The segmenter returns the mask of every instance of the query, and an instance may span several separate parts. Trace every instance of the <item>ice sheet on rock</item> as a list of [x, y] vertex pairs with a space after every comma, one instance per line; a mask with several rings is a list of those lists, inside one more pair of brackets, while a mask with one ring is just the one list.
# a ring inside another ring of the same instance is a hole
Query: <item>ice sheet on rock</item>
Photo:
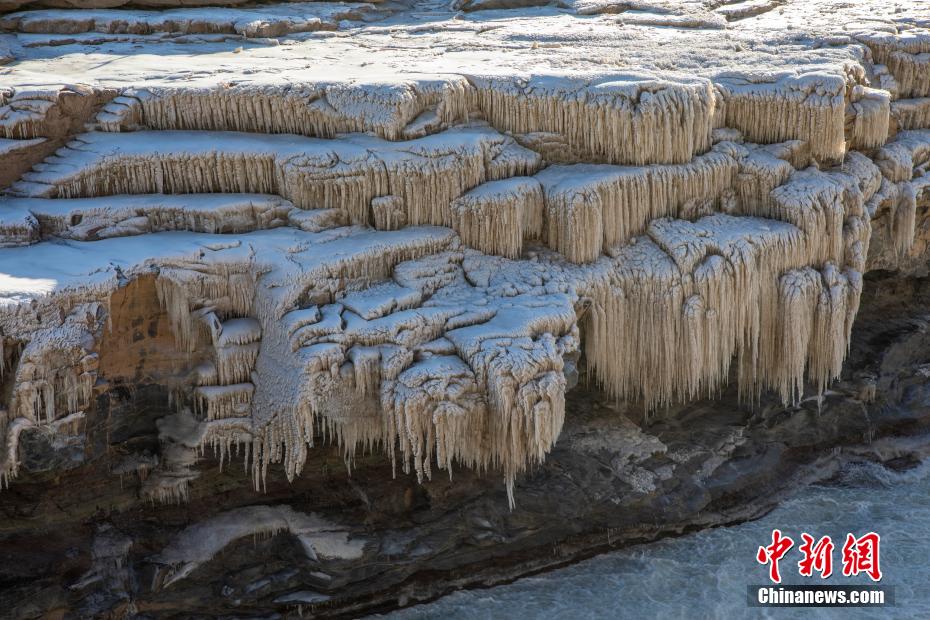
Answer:
[[150, 195], [123, 195], [89, 198], [62, 199], [20, 198], [0, 197], [0, 218], [8, 212], [27, 211], [39, 221], [42, 237], [53, 236], [78, 240], [90, 240], [176, 230], [213, 233], [248, 232], [285, 225], [293, 206], [287, 201], [276, 196], [255, 194], [219, 194], [173, 195], [154, 194]]
[[32, 244], [40, 239], [40, 228], [39, 223], [30, 210], [21, 206], [9, 205], [3, 205], [0, 209], [0, 247], [9, 247]]
[[301, 513], [286, 505], [266, 506], [259, 505], [233, 509], [197, 523], [183, 530], [160, 552], [151, 559], [153, 563], [162, 567], [156, 578], [156, 586], [164, 588], [187, 577], [196, 568], [208, 562], [228, 545], [239, 539], [258, 534], [271, 535], [286, 531], [297, 538], [308, 558], [317, 562], [336, 559], [359, 559], [364, 552], [365, 540], [352, 537], [346, 528], [330, 522], [314, 514]]
[[0, 157], [5, 157], [14, 154], [17, 150], [24, 149], [40, 144], [46, 140], [43, 138], [37, 138], [24, 140], [18, 139], [0, 138]]
[[117, 271], [126, 271], [159, 256], [198, 255], [213, 238], [189, 233], [163, 233], [146, 237], [142, 244], [136, 239], [114, 239], [92, 244], [76, 242], [44, 242], [0, 254], [0, 271], [3, 275], [0, 284], [0, 305], [14, 305], [68, 290], [89, 289], [105, 290], [117, 284]]
[[[231, 238], [203, 233], [173, 232], [151, 234], [141, 238], [117, 238], [94, 242], [61, 241], [45, 242], [0, 253], [0, 271], [3, 275], [3, 284], [0, 288], [0, 305], [17, 303], [63, 291], [115, 286], [119, 277], [126, 277], [139, 270], [144, 271], [151, 265], [239, 262], [248, 265], [254, 256], [265, 256], [272, 260], [279, 253], [287, 254], [290, 248], [304, 248], [304, 252], [295, 255], [306, 259], [306, 264], [322, 271], [326, 269], [327, 258], [338, 264], [343, 257], [353, 254], [356, 243], [362, 251], [384, 247], [382, 243], [415, 244], [421, 239], [429, 242], [451, 236], [451, 232], [441, 229], [415, 228], [393, 233], [369, 233], [346, 239], [335, 233], [309, 233], [288, 228], [256, 232]], [[326, 249], [315, 246], [314, 241], [327, 245]]]
[[422, 295], [419, 290], [406, 288], [391, 282], [373, 286], [362, 291], [350, 293], [338, 301], [346, 308], [358, 315], [363, 319], [370, 320], [381, 317], [393, 312], [414, 307], [422, 301]]
[[336, 30], [341, 20], [373, 20], [387, 16], [391, 12], [373, 4], [356, 2], [296, 2], [248, 8], [181, 8], [156, 11], [148, 10], [115, 10], [86, 8], [79, 10], [53, 9], [26, 11], [4, 15], [0, 20], [0, 28], [17, 32], [71, 35], [86, 32], [145, 35], [162, 32], [189, 34], [237, 34], [247, 37], [277, 37], [289, 34], [322, 30]]

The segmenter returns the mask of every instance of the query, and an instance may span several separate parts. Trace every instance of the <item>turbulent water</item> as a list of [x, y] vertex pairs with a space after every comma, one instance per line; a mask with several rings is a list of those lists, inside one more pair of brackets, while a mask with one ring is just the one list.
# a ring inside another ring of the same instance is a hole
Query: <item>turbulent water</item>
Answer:
[[[392, 620], [508, 618], [702, 618], [930, 618], [930, 561], [926, 540], [930, 525], [930, 461], [902, 473], [873, 464], [849, 466], [835, 482], [807, 487], [762, 519], [731, 527], [724, 527], [599, 556], [585, 562], [495, 588], [457, 592], [432, 603], [403, 610], [389, 616]], [[820, 585], [873, 583], [864, 575], [849, 579], [841, 576], [841, 547], [848, 531], [860, 536], [870, 529], [881, 535], [882, 585], [894, 586], [895, 606], [883, 609], [847, 608], [764, 609], [747, 607], [747, 585], [765, 584], [768, 570], [754, 560], [758, 546], [770, 544], [772, 528], [778, 528], [795, 540], [795, 545], [781, 563], [782, 582]], [[802, 530], [817, 538], [829, 534], [837, 546], [833, 553], [834, 575], [826, 581], [802, 578], [797, 573], [798, 549]]]

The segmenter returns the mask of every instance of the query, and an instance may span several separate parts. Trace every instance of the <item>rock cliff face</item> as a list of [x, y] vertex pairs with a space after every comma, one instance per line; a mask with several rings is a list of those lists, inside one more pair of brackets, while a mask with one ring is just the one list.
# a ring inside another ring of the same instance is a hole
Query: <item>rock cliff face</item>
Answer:
[[445, 4], [289, 3], [225, 9], [115, 10], [38, 10], [2, 15], [0, 91], [0, 501], [6, 520], [0, 531], [0, 599], [15, 616], [171, 617], [180, 614], [353, 614], [407, 604], [461, 584], [490, 583], [573, 559], [610, 546], [751, 517], [768, 508], [788, 482], [828, 475], [842, 458], [901, 458], [900, 449], [875, 439], [917, 433], [927, 420], [926, 311], [930, 197], [930, 9], [915, 1], [889, 6], [832, 1], [694, 2], [476, 2]]

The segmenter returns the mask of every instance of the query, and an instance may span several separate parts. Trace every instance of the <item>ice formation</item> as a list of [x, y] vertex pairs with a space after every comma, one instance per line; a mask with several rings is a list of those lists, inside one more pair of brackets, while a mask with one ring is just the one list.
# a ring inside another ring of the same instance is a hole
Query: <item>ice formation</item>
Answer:
[[[915, 2], [876, 17], [864, 3], [790, 2], [564, 2], [557, 8], [505, 1], [459, 3], [467, 18], [430, 5], [421, 14], [394, 5], [298, 3], [234, 9], [26, 11], [1, 18], [18, 60], [0, 79], [0, 195], [0, 435], [5, 438], [0, 477], [5, 485], [19, 472], [18, 437], [33, 426], [66, 433], [108, 388], [121, 307], [150, 289], [147, 317], [161, 317], [171, 326], [173, 350], [162, 377], [177, 411], [159, 419], [160, 459], [145, 465], [140, 495], [154, 501], [184, 501], [196, 487], [198, 461], [209, 446], [224, 464], [242, 458], [260, 490], [275, 463], [292, 480], [321, 442], [338, 444], [350, 469], [358, 450], [375, 450], [420, 480], [462, 466], [504, 477], [512, 505], [515, 480], [552, 450], [566, 417], [565, 396], [577, 366], [611, 396], [657, 411], [672, 403], [713, 395], [734, 380], [750, 404], [771, 389], [788, 405], [822, 393], [841, 372], [867, 269], [893, 269], [918, 256], [930, 192], [930, 12]], [[300, 537], [321, 528], [312, 518], [263, 508], [223, 516], [227, 537], [195, 545], [197, 557], [164, 551], [166, 585], [242, 535], [288, 529]], [[154, 52], [171, 40], [211, 53], [107, 55], [136, 44]], [[488, 8], [511, 10], [492, 25], [480, 15]], [[55, 48], [84, 51], [89, 59], [54, 57]], [[319, 55], [329, 66], [306, 64]]]
[[360, 539], [350, 539], [347, 531], [313, 514], [304, 514], [285, 506], [250, 506], [224, 512], [181, 531], [176, 538], [152, 560], [161, 567], [154, 577], [157, 587], [167, 587], [185, 577], [200, 565], [208, 561], [228, 545], [241, 538], [258, 535], [274, 535], [280, 532], [287, 532], [298, 538], [305, 552], [310, 559], [327, 558], [352, 559], [361, 557], [365, 541]]

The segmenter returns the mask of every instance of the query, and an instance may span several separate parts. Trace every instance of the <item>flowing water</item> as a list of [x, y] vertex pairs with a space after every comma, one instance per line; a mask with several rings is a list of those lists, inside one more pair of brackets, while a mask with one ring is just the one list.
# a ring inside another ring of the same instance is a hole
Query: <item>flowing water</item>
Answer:
[[[926, 543], [930, 530], [930, 462], [900, 473], [875, 464], [849, 465], [835, 481], [806, 487], [769, 514], [757, 521], [711, 530], [606, 554], [574, 565], [498, 587], [457, 592], [429, 604], [417, 606], [386, 616], [392, 620], [439, 618], [446, 620], [553, 618], [577, 620], [588, 618], [727, 618], [930, 618], [930, 549]], [[755, 562], [757, 547], [770, 544], [773, 527], [794, 538], [795, 545], [780, 564], [783, 583], [805, 583], [811, 585], [872, 584], [865, 575], [845, 579], [841, 574], [842, 546], [848, 532], [860, 536], [870, 529], [881, 535], [882, 585], [894, 586], [895, 606], [882, 608], [757, 608], [747, 606], [747, 586], [767, 583], [767, 568]], [[825, 581], [799, 577], [797, 565], [802, 530], [816, 538], [829, 534], [837, 546], [833, 553], [834, 575]]]

